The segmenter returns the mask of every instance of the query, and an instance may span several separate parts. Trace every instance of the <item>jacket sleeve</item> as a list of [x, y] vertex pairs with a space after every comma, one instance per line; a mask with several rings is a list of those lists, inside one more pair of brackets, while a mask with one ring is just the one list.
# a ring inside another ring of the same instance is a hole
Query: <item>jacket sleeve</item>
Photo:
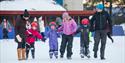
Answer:
[[20, 21], [16, 21], [15, 30], [15, 35], [19, 35], [20, 31], [19, 32], [20, 26]]
[[50, 31], [48, 31], [46, 35], [47, 39], [50, 35]]
[[63, 25], [62, 23], [61, 27], [59, 27], [57, 31], [59, 32], [63, 30]]
[[94, 28], [95, 16], [96, 18], [95, 13], [90, 21], [90, 31], [93, 32], [94, 30]]
[[76, 32], [77, 28], [77, 25], [75, 21], [73, 19], [73, 25], [72, 23], [73, 27], [73, 32]]
[[37, 30], [36, 32], [36, 37], [39, 39], [43, 39], [43, 37]]
[[75, 34], [79, 33], [81, 29], [81, 27], [77, 27], [79, 28], [77, 29]]

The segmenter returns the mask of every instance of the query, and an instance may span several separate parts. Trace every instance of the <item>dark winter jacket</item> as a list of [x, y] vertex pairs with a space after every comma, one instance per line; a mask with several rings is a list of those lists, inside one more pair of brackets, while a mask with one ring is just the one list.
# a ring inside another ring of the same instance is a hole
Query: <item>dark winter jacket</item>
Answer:
[[106, 30], [107, 26], [107, 22], [109, 24], [110, 32], [112, 29], [112, 23], [111, 19], [109, 15], [106, 11], [101, 11], [103, 12], [96, 12], [92, 18], [90, 22], [90, 31], [92, 31], [96, 30], [94, 31], [99, 30]]
[[89, 30], [90, 26], [88, 25], [79, 25], [81, 26], [77, 29], [76, 34], [80, 32], [80, 40], [87, 40], [88, 39], [89, 41]]
[[[26, 21], [22, 18], [23, 19], [19, 19], [16, 21], [15, 30], [15, 36], [17, 36], [18, 34], [21, 38], [25, 39], [26, 35], [25, 37], [26, 25]], [[17, 38], [15, 37], [15, 41], [18, 42]]]

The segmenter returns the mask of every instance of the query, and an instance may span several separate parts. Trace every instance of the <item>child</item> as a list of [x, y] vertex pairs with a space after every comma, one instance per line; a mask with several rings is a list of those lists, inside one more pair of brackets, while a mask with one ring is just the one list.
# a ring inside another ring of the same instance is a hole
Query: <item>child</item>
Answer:
[[89, 20], [86, 18], [84, 18], [81, 22], [81, 26], [77, 29], [76, 33], [80, 33], [79, 32], [81, 33], [80, 40], [80, 52], [81, 58], [84, 58], [84, 55], [89, 58], [90, 58], [89, 51]]
[[52, 59], [53, 55], [57, 58], [58, 58], [58, 39], [56, 39], [60, 36], [59, 35], [56, 29], [56, 23], [55, 22], [51, 22], [50, 25], [50, 30], [48, 31], [47, 36], [49, 39], [49, 50], [50, 48], [49, 53], [50, 59]]
[[36, 22], [32, 22], [31, 25], [31, 29], [27, 30], [26, 31], [25, 35], [26, 33], [26, 59], [28, 59], [29, 50], [31, 49], [32, 57], [34, 60], [35, 56], [35, 47], [34, 46], [36, 37], [42, 40], [43, 41], [45, 41], [45, 37], [44, 39], [39, 32], [37, 30], [37, 26], [38, 26]]
[[77, 25], [74, 19], [72, 18], [71, 17], [68, 13], [69, 12], [64, 12], [62, 15], [63, 20], [62, 23], [61, 27], [58, 28], [58, 31], [62, 31], [63, 35], [62, 33], [62, 39], [60, 49], [60, 58], [63, 58], [65, 51], [66, 47], [67, 49], [67, 59], [70, 60], [72, 59], [73, 51], [72, 53], [73, 43], [73, 36], [75, 31], [76, 33]]

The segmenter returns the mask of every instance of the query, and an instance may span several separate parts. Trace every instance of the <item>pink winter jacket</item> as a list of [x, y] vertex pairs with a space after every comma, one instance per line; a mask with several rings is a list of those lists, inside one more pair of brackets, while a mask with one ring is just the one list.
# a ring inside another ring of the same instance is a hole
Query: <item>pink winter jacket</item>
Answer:
[[62, 22], [62, 26], [58, 29], [63, 31], [63, 34], [70, 35], [74, 33], [75, 31], [76, 33], [77, 26], [76, 21], [75, 23], [74, 19], [70, 19], [69, 21], [64, 21]]

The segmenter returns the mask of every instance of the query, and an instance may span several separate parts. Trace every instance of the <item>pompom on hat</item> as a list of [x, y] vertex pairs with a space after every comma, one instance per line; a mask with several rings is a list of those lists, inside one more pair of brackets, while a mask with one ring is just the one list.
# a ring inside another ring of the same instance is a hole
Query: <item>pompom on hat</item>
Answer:
[[30, 16], [28, 11], [27, 10], [26, 8], [23, 15], [25, 17], [29, 17]]

